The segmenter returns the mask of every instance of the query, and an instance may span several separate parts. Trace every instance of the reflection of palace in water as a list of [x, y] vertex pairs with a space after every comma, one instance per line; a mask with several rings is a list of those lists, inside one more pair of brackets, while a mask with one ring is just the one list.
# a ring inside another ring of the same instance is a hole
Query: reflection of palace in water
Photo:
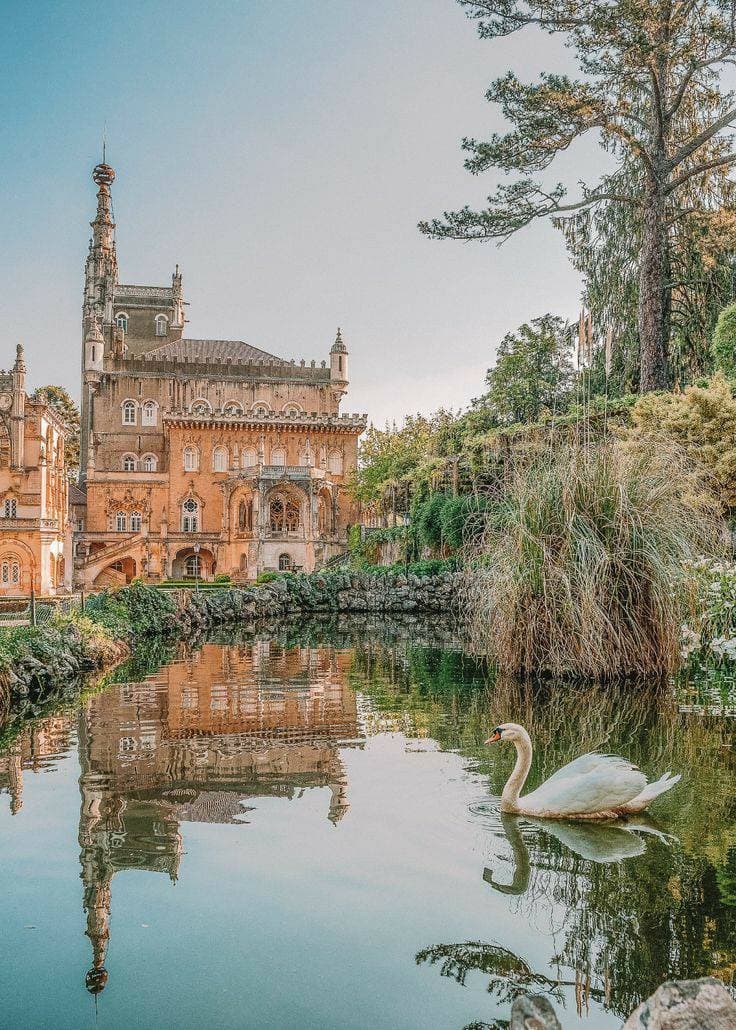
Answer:
[[23, 776], [25, 770], [38, 772], [47, 767], [62, 752], [68, 750], [70, 743], [71, 719], [66, 715], [58, 715], [38, 721], [30, 726], [28, 730], [15, 740], [5, 752], [0, 755], [0, 794], [8, 793], [10, 797], [10, 809], [13, 814], [17, 814], [23, 806]]
[[[93, 963], [86, 980], [90, 992], [99, 993], [108, 979], [104, 966], [110, 933], [111, 884], [115, 873], [126, 868], [162, 872], [176, 881], [182, 853], [182, 822], [237, 823], [245, 815], [247, 798], [264, 797], [292, 798], [313, 787], [330, 788], [326, 816], [336, 825], [348, 808], [346, 780], [337, 746], [355, 743], [359, 733], [355, 694], [347, 685], [348, 653], [326, 648], [283, 648], [273, 641], [257, 641], [246, 646], [207, 646], [142, 682], [114, 685], [91, 699], [79, 715], [78, 734], [81, 805], [79, 828], [80, 858], [88, 936], [92, 944]], [[36, 723], [0, 761], [0, 790], [8, 789], [14, 813], [21, 807], [23, 769], [36, 767], [46, 754], [58, 754], [69, 747], [72, 719], [64, 716]]]

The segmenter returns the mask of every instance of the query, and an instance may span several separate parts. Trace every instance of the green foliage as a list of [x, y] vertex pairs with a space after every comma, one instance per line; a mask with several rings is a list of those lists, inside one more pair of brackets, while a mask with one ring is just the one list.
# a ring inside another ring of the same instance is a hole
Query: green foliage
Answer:
[[443, 534], [442, 515], [448, 499], [447, 495], [440, 493], [435, 493], [415, 508], [413, 521], [419, 542], [431, 550], [436, 551], [441, 547]]
[[736, 374], [736, 303], [727, 306], [720, 313], [713, 337], [712, 354], [715, 368], [727, 376], [733, 378]]
[[442, 529], [444, 542], [453, 550], [459, 550], [470, 540], [482, 532], [484, 524], [484, 513], [488, 504], [485, 498], [472, 495], [459, 495], [447, 498], [441, 514]]
[[219, 585], [232, 583], [231, 577], [225, 573], [219, 573], [214, 576], [213, 582]]
[[383, 545], [398, 541], [402, 544], [407, 541], [410, 554], [414, 548], [413, 531], [402, 526], [398, 526], [369, 529], [364, 535], [360, 526], [351, 527], [348, 543], [350, 566], [357, 569], [380, 565]]
[[259, 574], [255, 581], [257, 585], [260, 585], [272, 582], [279, 579], [283, 578], [283, 573], [268, 571], [264, 571]]
[[130, 635], [143, 636], [152, 634], [173, 632], [176, 626], [175, 605], [171, 598], [163, 591], [140, 584], [132, 584], [112, 593], [106, 591], [90, 598], [86, 605], [86, 614], [94, 621], [108, 628], [119, 638], [125, 638]]
[[649, 394], [640, 398], [632, 410], [632, 438], [675, 443], [684, 449], [690, 459], [702, 465], [711, 475], [713, 488], [725, 508], [736, 506], [736, 403], [731, 386], [719, 372], [711, 380], [708, 386], [690, 386], [682, 393]]
[[544, 411], [562, 410], [569, 400], [573, 381], [573, 369], [570, 356], [570, 334], [561, 318], [546, 314], [521, 326], [516, 332], [507, 334], [499, 345], [495, 365], [486, 375], [488, 390], [485, 400], [501, 424], [538, 422]]

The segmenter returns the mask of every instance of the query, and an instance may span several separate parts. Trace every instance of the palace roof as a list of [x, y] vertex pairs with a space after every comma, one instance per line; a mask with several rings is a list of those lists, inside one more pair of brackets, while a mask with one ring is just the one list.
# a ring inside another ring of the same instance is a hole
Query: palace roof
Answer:
[[193, 362], [205, 364], [214, 363], [219, 364], [231, 359], [236, 364], [249, 364], [255, 362], [266, 361], [270, 364], [289, 364], [282, 359], [242, 341], [187, 339], [179, 339], [147, 351], [149, 358], [176, 361], [188, 360]]

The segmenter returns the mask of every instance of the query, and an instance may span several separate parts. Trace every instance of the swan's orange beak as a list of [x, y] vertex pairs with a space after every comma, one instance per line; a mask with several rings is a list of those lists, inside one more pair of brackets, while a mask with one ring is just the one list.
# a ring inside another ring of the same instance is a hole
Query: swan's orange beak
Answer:
[[485, 742], [486, 745], [498, 742], [502, 739], [500, 729], [497, 728], [493, 730], [491, 735]]

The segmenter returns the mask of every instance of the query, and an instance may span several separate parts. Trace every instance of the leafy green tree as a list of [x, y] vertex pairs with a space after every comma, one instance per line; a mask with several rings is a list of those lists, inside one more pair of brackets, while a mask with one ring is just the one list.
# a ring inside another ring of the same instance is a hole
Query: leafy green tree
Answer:
[[486, 379], [488, 389], [484, 399], [501, 423], [525, 423], [537, 421], [545, 409], [560, 409], [568, 402], [573, 381], [573, 369], [570, 357], [569, 336], [561, 319], [548, 313], [523, 325], [514, 333], [507, 334], [498, 347], [496, 365], [488, 371]]
[[71, 475], [77, 472], [79, 467], [80, 441], [80, 415], [79, 408], [66, 389], [57, 385], [48, 385], [40, 389], [45, 393], [50, 405], [55, 408], [62, 420], [66, 431], [65, 448], [65, 462], [67, 474]]
[[[466, 207], [419, 226], [431, 237], [471, 240], [505, 239], [536, 219], [592, 211], [604, 202], [632, 206], [639, 211], [641, 235], [637, 275], [637, 321], [639, 341], [640, 389], [644, 392], [668, 387], [667, 345], [669, 337], [670, 218], [673, 200], [692, 180], [736, 162], [729, 127], [736, 113], [734, 92], [721, 90], [720, 73], [733, 60], [736, 41], [736, 0], [576, 0], [459, 0], [485, 40], [503, 37], [531, 26], [563, 37], [575, 54], [582, 77], [545, 73], [537, 83], [525, 84], [511, 71], [491, 84], [486, 97], [499, 105], [512, 130], [483, 141], [465, 139], [466, 166], [474, 175], [495, 168], [520, 175], [512, 182], [500, 185], [481, 212]], [[569, 199], [565, 184], [547, 185], [535, 178], [578, 139], [592, 132], [617, 165], [613, 173], [603, 174], [595, 185], [581, 184], [579, 199]], [[627, 160], [632, 174], [622, 183], [620, 173]]]
[[730, 377], [736, 376], [736, 304], [730, 304], [722, 310], [717, 323], [713, 339], [712, 350], [714, 362], [717, 369]]

